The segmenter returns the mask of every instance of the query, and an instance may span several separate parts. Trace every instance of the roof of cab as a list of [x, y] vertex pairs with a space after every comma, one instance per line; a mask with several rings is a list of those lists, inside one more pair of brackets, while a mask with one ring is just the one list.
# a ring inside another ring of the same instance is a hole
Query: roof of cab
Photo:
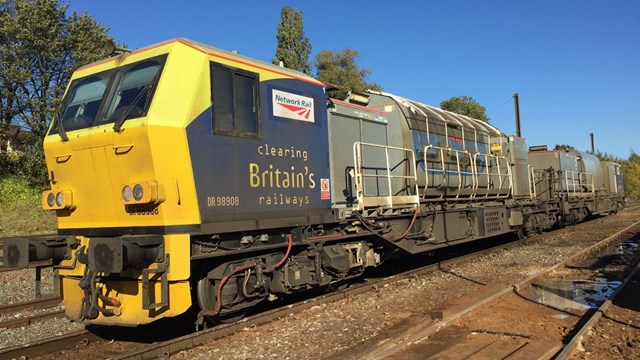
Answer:
[[[194, 49], [210, 56], [222, 58], [252, 66], [257, 68], [300, 80], [320, 86], [325, 87], [325, 84], [306, 74], [290, 69], [241, 55], [238, 53], [221, 49], [185, 38], [176, 38], [154, 44], [134, 50], [126, 55], [128, 56], [140, 53], [163, 46], [175, 43], [179, 43]], [[117, 61], [121, 55], [118, 55], [83, 66], [78, 70], [81, 70], [112, 61]]]

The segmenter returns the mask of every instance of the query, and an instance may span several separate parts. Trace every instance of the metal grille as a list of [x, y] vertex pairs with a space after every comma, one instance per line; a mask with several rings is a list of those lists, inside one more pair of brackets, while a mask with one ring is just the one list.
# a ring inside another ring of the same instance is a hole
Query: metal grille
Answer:
[[500, 232], [501, 228], [500, 217], [500, 211], [485, 211], [484, 216], [485, 230], [486, 234]]

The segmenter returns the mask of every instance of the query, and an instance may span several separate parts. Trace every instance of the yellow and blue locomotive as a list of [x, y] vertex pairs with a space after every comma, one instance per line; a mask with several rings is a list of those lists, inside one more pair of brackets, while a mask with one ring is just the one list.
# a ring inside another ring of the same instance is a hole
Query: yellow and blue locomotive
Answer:
[[56, 211], [59, 227], [57, 236], [8, 239], [4, 246], [6, 266], [25, 267], [29, 260], [54, 259], [59, 289], [68, 316], [89, 323], [137, 325], [180, 314], [197, 303], [200, 321], [206, 317], [232, 318], [267, 298], [339, 283], [356, 276], [392, 255], [413, 254], [505, 233], [542, 230], [572, 218], [562, 214], [598, 214], [617, 210], [624, 202], [621, 186], [615, 185], [616, 164], [608, 164], [602, 185], [585, 176], [586, 169], [576, 169], [571, 188], [558, 187], [565, 169], [533, 169], [523, 139], [506, 136], [490, 124], [386, 93], [352, 94], [341, 100], [327, 98], [325, 85], [304, 74], [184, 39], [176, 39], [88, 65], [74, 72], [64, 98], [61, 116], [53, 121], [44, 143], [51, 190], [43, 193], [42, 208]]

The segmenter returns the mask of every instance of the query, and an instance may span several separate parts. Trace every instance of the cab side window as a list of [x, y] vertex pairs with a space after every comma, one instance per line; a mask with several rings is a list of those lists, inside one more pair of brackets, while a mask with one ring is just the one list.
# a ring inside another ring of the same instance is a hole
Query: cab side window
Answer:
[[259, 137], [258, 84], [258, 74], [232, 68], [212, 62], [210, 67], [211, 73], [211, 90], [213, 114], [213, 129], [215, 134], [246, 137]]

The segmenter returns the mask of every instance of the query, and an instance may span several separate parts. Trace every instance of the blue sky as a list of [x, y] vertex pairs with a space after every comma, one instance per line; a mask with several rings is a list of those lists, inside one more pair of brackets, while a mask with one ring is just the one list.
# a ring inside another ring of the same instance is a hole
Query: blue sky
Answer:
[[485, 107], [492, 123], [508, 134], [515, 134], [515, 125], [512, 95], [519, 92], [523, 136], [529, 145], [571, 144], [580, 150], [590, 150], [589, 132], [595, 133], [596, 149], [627, 159], [631, 150], [640, 151], [640, 0], [603, 1], [587, 0], [485, 1], [347, 1], [263, 1], [254, 0], [232, 1], [167, 1], [99, 1], [77, 0], [69, 2], [69, 11], [87, 12], [110, 29], [109, 33], [117, 40], [134, 49], [172, 38], [185, 37], [265, 61], [271, 61], [274, 55], [281, 6], [286, 5], [302, 10], [306, 34], [312, 45], [312, 61], [319, 50], [341, 50], [347, 46], [360, 52], [359, 65], [373, 71], [368, 80], [380, 84], [385, 91], [436, 106], [444, 99], [461, 95], [472, 96]]

